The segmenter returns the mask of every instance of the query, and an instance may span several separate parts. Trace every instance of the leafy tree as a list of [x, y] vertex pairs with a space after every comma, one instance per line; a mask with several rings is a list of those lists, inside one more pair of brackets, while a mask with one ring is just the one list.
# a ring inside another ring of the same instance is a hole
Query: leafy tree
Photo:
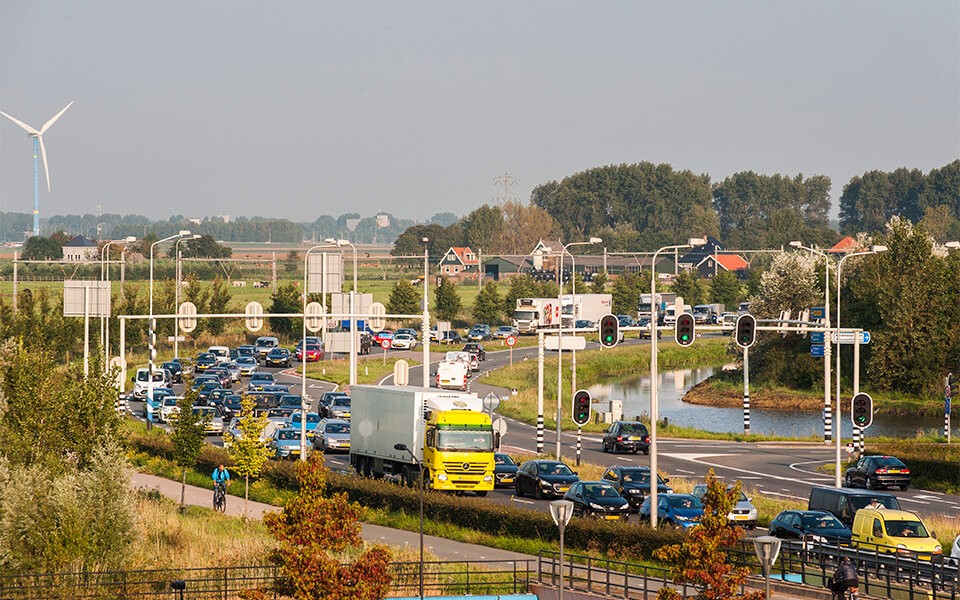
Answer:
[[420, 305], [421, 295], [412, 285], [407, 279], [400, 279], [395, 283], [391, 292], [387, 307], [387, 311], [392, 314], [415, 314], [421, 311]]
[[[212, 312], [210, 304], [211, 294], [211, 288], [201, 283], [198, 276], [192, 273], [185, 278], [184, 286], [181, 292], [181, 297], [182, 301], [190, 301], [196, 306], [198, 314], [202, 314]], [[195, 336], [205, 331], [209, 331], [212, 319], [198, 319], [197, 326], [193, 335]]]
[[62, 244], [53, 239], [52, 237], [48, 238], [33, 236], [28, 239], [24, 244], [23, 251], [21, 255], [21, 259], [26, 260], [59, 260], [63, 258]]
[[244, 395], [241, 401], [241, 410], [238, 421], [240, 436], [234, 436], [230, 433], [225, 434], [230, 443], [229, 452], [235, 462], [233, 469], [239, 475], [243, 477], [245, 482], [244, 505], [244, 517], [246, 519], [250, 478], [259, 476], [270, 455], [269, 450], [261, 436], [269, 421], [266, 415], [258, 415], [255, 410], [256, 404], [252, 397]]
[[284, 270], [286, 273], [291, 275], [296, 273], [300, 266], [300, 258], [298, 253], [295, 249], [291, 249], [284, 260]]
[[458, 317], [462, 307], [462, 302], [454, 284], [445, 277], [441, 277], [440, 282], [435, 291], [436, 313], [439, 320], [452, 321]]
[[640, 283], [640, 277], [635, 273], [625, 273], [615, 278], [612, 293], [612, 310], [617, 314], [622, 314], [633, 315], [636, 313], [642, 291]]
[[[291, 282], [277, 287], [276, 291], [271, 297], [272, 303], [268, 312], [275, 313], [300, 313], [303, 309], [300, 291], [295, 283]], [[269, 317], [269, 323], [272, 331], [278, 334], [287, 336], [298, 335], [302, 330], [302, 319], [287, 317]]]
[[605, 293], [606, 287], [609, 277], [605, 269], [595, 273], [590, 285], [590, 293], [600, 294]]
[[389, 572], [390, 553], [386, 547], [378, 545], [358, 554], [352, 563], [344, 564], [341, 557], [346, 551], [358, 552], [363, 545], [360, 522], [365, 510], [357, 503], [348, 502], [346, 494], [340, 493], [326, 496], [326, 471], [321, 453], [317, 453], [297, 464], [298, 494], [287, 502], [282, 512], [265, 514], [264, 523], [280, 544], [273, 556], [273, 561], [280, 566], [284, 579], [280, 592], [297, 600], [333, 599], [378, 600], [386, 596], [391, 580]]
[[497, 253], [502, 251], [501, 237], [504, 229], [504, 218], [502, 212], [497, 208], [485, 204], [473, 211], [463, 219], [462, 226], [466, 244], [475, 251], [481, 248], [488, 253]]
[[501, 322], [503, 318], [503, 304], [498, 292], [498, 285], [494, 282], [488, 282], [482, 288], [475, 301], [472, 313], [476, 322], [481, 323], [497, 324]]
[[698, 275], [695, 271], [681, 271], [676, 277], [672, 286], [672, 291], [676, 293], [678, 297], [682, 297], [685, 305], [694, 305], [703, 303], [707, 293], [706, 284]]
[[[724, 600], [735, 598], [746, 600], [762, 600], [765, 594], [761, 591], [740, 593], [749, 573], [748, 567], [736, 567], [727, 560], [728, 550], [735, 547], [743, 536], [742, 528], [728, 526], [727, 516], [734, 507], [741, 492], [741, 482], [726, 490], [726, 484], [717, 478], [711, 468], [706, 477], [707, 492], [703, 499], [704, 513], [699, 526], [692, 527], [682, 543], [660, 547], [654, 553], [654, 558], [673, 565], [673, 584], [693, 584], [702, 590], [699, 597], [705, 600]], [[657, 597], [662, 600], [675, 600], [684, 597], [670, 586], [659, 589]]]
[[509, 281], [509, 287], [505, 294], [503, 301], [503, 310], [508, 316], [512, 315], [516, 307], [516, 302], [518, 298], [537, 297], [537, 285], [533, 278], [528, 275], [522, 274], [511, 278]]
[[530, 252], [535, 247], [539, 240], [556, 239], [560, 237], [560, 227], [556, 220], [544, 209], [538, 206], [526, 205], [514, 202], [506, 202], [501, 207], [504, 217], [501, 252], [509, 254], [524, 255]]
[[[207, 304], [210, 314], [224, 314], [230, 312], [230, 304], [232, 297], [231, 291], [222, 277], [217, 276], [209, 289], [208, 304]], [[226, 329], [227, 321], [223, 318], [212, 318], [207, 320], [207, 331], [213, 335], [221, 335]]]
[[[181, 498], [181, 510], [185, 509], [185, 480], [187, 470], [195, 466], [205, 439], [205, 423], [209, 417], [191, 410], [197, 399], [197, 392], [189, 387], [187, 387], [185, 394], [178, 402], [178, 411], [173, 430], [172, 438], [174, 463], [181, 468], [182, 477]], [[186, 386], [190, 386], [189, 379]]]
[[709, 294], [710, 302], [722, 304], [729, 309], [731, 309], [736, 306], [741, 296], [741, 284], [738, 278], [733, 273], [720, 269], [710, 282], [710, 290]]
[[[190, 239], [180, 246], [182, 256], [186, 258], [230, 258], [232, 254], [232, 248], [219, 244], [212, 235], [205, 234], [196, 239]], [[168, 258], [176, 258], [175, 253], [175, 244], [173, 244], [168, 251]]]

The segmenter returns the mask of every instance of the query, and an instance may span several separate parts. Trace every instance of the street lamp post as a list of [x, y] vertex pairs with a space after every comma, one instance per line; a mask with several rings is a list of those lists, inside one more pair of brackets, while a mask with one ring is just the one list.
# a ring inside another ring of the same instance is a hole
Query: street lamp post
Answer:
[[350, 354], [349, 365], [349, 383], [352, 388], [357, 382], [356, 330], [355, 301], [356, 294], [358, 290], [357, 261], [357, 249], [353, 243], [345, 239], [338, 239], [328, 238], [324, 240], [328, 243], [332, 243], [339, 247], [350, 246], [353, 252], [353, 284], [349, 298], [350, 324], [350, 339], [349, 350]]
[[[174, 313], [178, 313], [180, 303], [179, 299], [182, 275], [181, 270], [181, 255], [179, 249], [179, 244], [185, 239], [198, 239], [202, 237], [200, 234], [194, 234], [186, 238], [179, 238], [175, 243], [175, 256], [176, 262], [175, 275], [176, 279], [175, 292], [175, 302]], [[175, 325], [174, 338], [174, 356], [179, 358], [179, 318], [174, 318]]]
[[[837, 409], [838, 415], [842, 415], [841, 392], [841, 373], [840, 350], [840, 319], [841, 297], [841, 272], [844, 261], [852, 257], [876, 254], [887, 250], [887, 246], [873, 245], [869, 251], [858, 252], [845, 255], [839, 260], [837, 268], [836, 321], [835, 337], [836, 349], [836, 364], [835, 368]], [[841, 473], [840, 421], [838, 417], [837, 435], [835, 437], [835, 487], [842, 488]], [[858, 344], [858, 339], [853, 341]]]
[[428, 282], [429, 278], [428, 271], [429, 259], [428, 250], [429, 238], [423, 237], [421, 241], [424, 245], [424, 264], [423, 297], [422, 332], [423, 342], [422, 373], [422, 386], [426, 388], [430, 387], [430, 374], [429, 370], [430, 362], [430, 351], [431, 341], [430, 336]]
[[[650, 442], [649, 446], [651, 483], [650, 490], [650, 518], [651, 527], [656, 528], [658, 515], [657, 506], [657, 484], [658, 470], [657, 445], [658, 399], [658, 375], [657, 356], [658, 352], [657, 335], [657, 315], [653, 313], [650, 320], [650, 345], [651, 349], [650, 368], [650, 390], [651, 396], [650, 419]], [[686, 244], [674, 245], [659, 248], [654, 254], [651, 265], [651, 306], [656, 305], [656, 282], [657, 276], [656, 267], [658, 255], [663, 251], [694, 247], [704, 245], [707, 241], [697, 238], [690, 238]]]
[[[831, 436], [840, 437], [841, 426], [839, 417], [842, 413], [839, 396], [837, 396], [838, 410], [833, 411], [831, 401], [830, 391], [831, 385], [830, 358], [831, 344], [825, 342], [824, 347], [824, 441], [828, 443], [831, 441]], [[824, 329], [826, 333], [831, 327], [829, 285], [829, 271], [830, 261], [827, 254], [814, 248], [803, 246], [802, 241], [792, 241], [788, 244], [792, 247], [803, 249], [823, 257], [825, 261], [825, 279], [824, 288], [825, 292], [824, 317]], [[838, 415], [838, 419], [833, 419], [834, 412]], [[834, 428], [834, 421], [837, 422]]]
[[398, 443], [394, 445], [394, 449], [400, 451], [408, 453], [414, 461], [418, 468], [419, 472], [419, 598], [422, 600], [424, 596], [424, 579], [423, 575], [424, 555], [424, 511], [423, 507], [424, 491], [424, 475], [422, 465], [420, 461], [409, 447], [403, 443]]
[[562, 344], [563, 306], [562, 300], [563, 294], [563, 283], [562, 278], [564, 254], [568, 253], [568, 248], [573, 246], [582, 245], [591, 245], [602, 243], [601, 238], [595, 237], [591, 237], [587, 241], [571, 242], [565, 245], [561, 248], [558, 270], [558, 276], [559, 284], [557, 304], [558, 324], [558, 377], [556, 389], [557, 394], [556, 415], [556, 460], [561, 460], [562, 408], [561, 404], [562, 390], [562, 356], [563, 348]]
[[[135, 242], [137, 238], [133, 236], [129, 236], [121, 240], [107, 240], [101, 250], [101, 278], [108, 283], [106, 292], [109, 296], [111, 292], [109, 284], [110, 280], [109, 257], [109, 245], [116, 243], [131, 243]], [[110, 356], [109, 327], [109, 323], [111, 315], [107, 314], [102, 320], [103, 325], [101, 333], [104, 349], [104, 373], [109, 367]]]
[[[148, 399], [152, 399], [153, 385], [153, 377], [155, 357], [156, 350], [154, 346], [156, 333], [155, 331], [153, 297], [154, 277], [154, 249], [158, 244], [179, 238], [190, 236], [193, 234], [188, 230], [181, 230], [176, 234], [152, 243], [150, 247], [149, 266], [149, 318], [148, 325], [149, 329], [148, 342], [148, 376], [147, 395]], [[148, 428], [151, 422], [148, 420]]]
[[[306, 461], [306, 428], [308, 407], [306, 390], [307, 350], [306, 308], [308, 297], [308, 262], [309, 254], [316, 249], [336, 247], [336, 244], [325, 243], [312, 246], [305, 251], [304, 258], [304, 278], [302, 292], [302, 314], [301, 361], [301, 380], [300, 451], [300, 461]], [[325, 300], [325, 281], [321, 281], [321, 297]]]

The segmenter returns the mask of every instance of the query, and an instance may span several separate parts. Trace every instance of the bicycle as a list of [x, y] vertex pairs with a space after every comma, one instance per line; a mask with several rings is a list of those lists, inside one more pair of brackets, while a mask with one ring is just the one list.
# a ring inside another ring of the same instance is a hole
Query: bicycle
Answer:
[[225, 484], [222, 482], [215, 482], [214, 486], [213, 507], [215, 511], [225, 512], [226, 504]]

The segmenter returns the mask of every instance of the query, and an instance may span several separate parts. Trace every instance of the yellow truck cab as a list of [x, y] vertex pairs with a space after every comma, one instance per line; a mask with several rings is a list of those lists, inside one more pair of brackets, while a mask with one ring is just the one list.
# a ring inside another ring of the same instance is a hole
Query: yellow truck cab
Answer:
[[873, 509], [863, 508], [855, 513], [852, 529], [852, 544], [865, 550], [917, 558], [921, 560], [931, 560], [931, 556], [942, 554], [942, 549], [937, 539], [928, 530], [918, 515], [907, 511], [887, 509]]

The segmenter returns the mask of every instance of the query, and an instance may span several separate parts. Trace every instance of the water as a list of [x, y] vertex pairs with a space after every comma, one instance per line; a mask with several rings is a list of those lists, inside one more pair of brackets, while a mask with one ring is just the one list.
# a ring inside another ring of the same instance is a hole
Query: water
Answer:
[[[711, 376], [717, 370], [714, 366], [660, 373], [659, 377], [660, 417], [668, 419], [671, 424], [708, 431], [743, 433], [743, 408], [724, 408], [695, 405], [683, 402], [682, 397], [691, 387]], [[823, 436], [823, 419], [821, 411], [787, 411], [752, 408], [750, 413], [751, 433], [792, 437]], [[595, 385], [589, 390], [595, 400], [618, 400], [622, 402], [624, 418], [633, 418], [639, 415], [650, 415], [650, 377], [642, 376], [617, 383]], [[943, 417], [897, 416], [877, 414], [866, 436], [914, 437], [919, 430], [943, 432]], [[847, 413], [840, 421], [843, 437], [850, 437], [849, 399], [845, 399]], [[956, 430], [953, 436], [960, 436]]]

